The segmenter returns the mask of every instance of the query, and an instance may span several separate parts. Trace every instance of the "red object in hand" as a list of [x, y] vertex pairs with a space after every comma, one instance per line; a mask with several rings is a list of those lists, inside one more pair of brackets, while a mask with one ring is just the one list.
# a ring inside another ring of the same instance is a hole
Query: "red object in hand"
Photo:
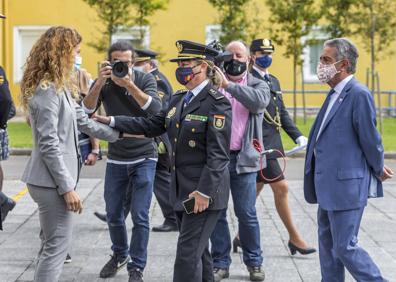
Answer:
[[[272, 149], [264, 151], [258, 139], [253, 139], [253, 145], [256, 150], [260, 153], [260, 173], [262, 178], [268, 182], [272, 182], [278, 179], [284, 174], [286, 167], [286, 162], [284, 154], [280, 151], [276, 149]], [[262, 170], [263, 169], [262, 164], [262, 158], [263, 154], [274, 152], [274, 151], [279, 153], [279, 154], [283, 160], [284, 165], [283, 166], [282, 173], [278, 175], [278, 176], [274, 178], [268, 179], [265, 177], [264, 176]]]

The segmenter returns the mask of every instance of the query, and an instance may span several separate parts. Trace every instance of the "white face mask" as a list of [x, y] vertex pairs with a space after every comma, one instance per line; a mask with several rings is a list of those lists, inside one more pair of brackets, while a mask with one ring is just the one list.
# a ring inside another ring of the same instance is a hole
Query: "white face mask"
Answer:
[[141, 72], [145, 72], [143, 66], [134, 66], [133, 69]]
[[74, 64], [76, 69], [80, 69], [82, 62], [82, 57], [78, 55], [75, 56], [75, 60]]
[[320, 62], [319, 63], [317, 67], [317, 74], [318, 78], [322, 83], [326, 83], [330, 81], [336, 74], [340, 72], [340, 71], [337, 70], [335, 66], [336, 63], [340, 62], [341, 61], [337, 61], [337, 62], [330, 64], [327, 65]]

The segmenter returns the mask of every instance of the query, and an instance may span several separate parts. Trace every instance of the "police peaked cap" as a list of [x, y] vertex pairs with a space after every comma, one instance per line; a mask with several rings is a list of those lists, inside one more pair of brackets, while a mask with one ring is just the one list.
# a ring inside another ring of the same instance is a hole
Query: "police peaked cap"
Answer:
[[275, 48], [272, 42], [272, 40], [268, 39], [257, 39], [253, 40], [250, 46], [250, 51], [253, 52], [259, 51], [270, 52], [274, 52]]
[[147, 49], [135, 49], [135, 52], [137, 56], [136, 58], [136, 62], [144, 61], [149, 60], [156, 59], [158, 53], [155, 52]]
[[179, 40], [176, 42], [176, 46], [178, 50], [178, 57], [170, 60], [171, 62], [175, 62], [185, 60], [199, 59], [213, 61], [216, 56], [219, 55], [219, 51], [211, 47], [198, 43], [190, 41], [184, 40]]

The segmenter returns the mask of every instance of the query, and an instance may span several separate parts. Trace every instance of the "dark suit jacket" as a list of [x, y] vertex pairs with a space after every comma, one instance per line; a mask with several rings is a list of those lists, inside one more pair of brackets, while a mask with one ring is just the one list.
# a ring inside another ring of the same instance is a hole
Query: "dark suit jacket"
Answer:
[[[384, 153], [381, 138], [376, 128], [376, 111], [372, 95], [368, 89], [353, 78], [346, 85], [334, 104], [328, 116], [318, 138], [318, 133], [326, 108], [326, 102], [320, 111], [311, 130], [306, 155], [304, 181], [304, 193], [306, 201], [310, 203], [318, 203], [323, 210], [345, 210], [361, 208], [366, 205], [370, 187], [373, 179], [382, 177], [384, 161]], [[377, 197], [383, 196], [382, 184], [378, 178], [376, 190]]]
[[[270, 84], [254, 69], [252, 69], [252, 75], [266, 82], [270, 88], [271, 98], [266, 110], [272, 118], [276, 116], [276, 108], [277, 106], [279, 111], [282, 127], [289, 136], [294, 142], [298, 137], [302, 136], [302, 134], [294, 123], [290, 117], [288, 112], [283, 101], [282, 93], [279, 81], [276, 77], [270, 74]], [[268, 123], [264, 117], [263, 124], [263, 142], [265, 149], [276, 149], [284, 153], [284, 151], [280, 133], [278, 130], [276, 125]], [[267, 155], [267, 159], [272, 159], [280, 157], [278, 153], [274, 152], [274, 153]]]
[[0, 68], [0, 129], [2, 129], [6, 128], [7, 122], [10, 116], [10, 111], [12, 110], [13, 104], [12, 99], [9, 88], [8, 82], [3, 68], [1, 66]]
[[170, 200], [176, 211], [183, 211], [182, 202], [187, 199], [190, 193], [196, 190], [211, 197], [213, 201], [208, 210], [219, 210], [227, 207], [229, 195], [229, 173], [228, 169], [232, 114], [231, 106], [227, 98], [212, 88], [210, 83], [183, 109], [183, 98], [187, 92], [183, 91], [176, 92], [172, 97], [169, 108], [154, 116], [147, 118], [135, 118], [123, 116], [115, 117], [115, 127], [127, 133], [138, 134], [143, 134], [149, 137], [161, 135], [166, 131], [170, 139], [172, 147], [172, 182]]

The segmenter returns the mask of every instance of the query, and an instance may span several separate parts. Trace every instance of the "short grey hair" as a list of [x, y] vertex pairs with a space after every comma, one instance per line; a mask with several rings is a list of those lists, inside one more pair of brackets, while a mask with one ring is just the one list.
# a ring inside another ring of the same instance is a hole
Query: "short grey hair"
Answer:
[[336, 50], [336, 58], [334, 58], [338, 61], [343, 59], [347, 59], [349, 62], [348, 68], [347, 69], [348, 73], [355, 73], [356, 71], [357, 58], [359, 57], [358, 51], [356, 47], [349, 39], [345, 38], [334, 38], [336, 39], [331, 39], [324, 42], [324, 47], [334, 47]]

